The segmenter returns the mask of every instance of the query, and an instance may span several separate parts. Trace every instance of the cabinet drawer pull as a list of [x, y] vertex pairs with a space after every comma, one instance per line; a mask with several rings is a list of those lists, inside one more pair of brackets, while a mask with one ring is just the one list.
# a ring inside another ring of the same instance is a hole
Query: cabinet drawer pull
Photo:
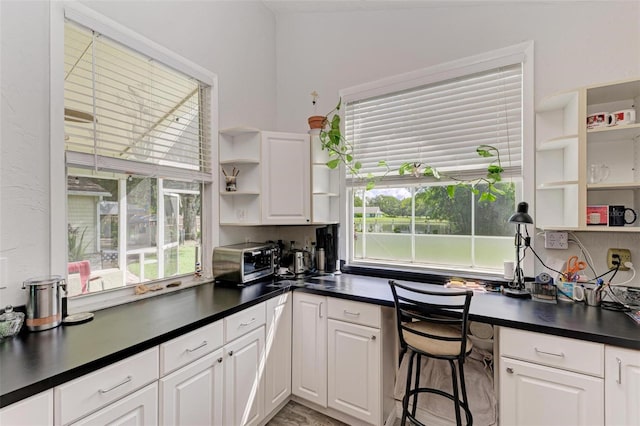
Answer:
[[223, 359], [222, 357], [219, 357], [217, 360], [218, 363], [222, 363]]
[[130, 382], [131, 382], [132, 378], [131, 376], [127, 376], [122, 382], [115, 385], [107, 389], [99, 389], [99, 393], [104, 394], [105, 394], [113, 390]]
[[229, 356], [233, 356], [234, 351], [233, 353], [233, 351], [229, 351], [228, 354]]
[[621, 360], [618, 358], [616, 358], [618, 366], [618, 377], [616, 382], [617, 384], [621, 384], [622, 369]]
[[507, 368], [506, 369], [507, 373], [511, 374], [515, 373], [514, 372], [513, 368], [509, 367]]
[[253, 318], [249, 321], [245, 323], [240, 323], [240, 327], [245, 327], [251, 324], [256, 321], [256, 318], [255, 317]]
[[345, 309], [344, 312], [344, 314], [349, 315], [356, 316], [360, 316], [360, 312], [351, 312]]
[[540, 350], [536, 347], [534, 347], [534, 349], [536, 353], [548, 355], [557, 357], [564, 358], [565, 357], [564, 353], [560, 352], [561, 353], [556, 353], [548, 352]]
[[322, 318], [322, 308], [323, 302], [320, 302], [319, 307], [319, 318]]
[[376, 336], [374, 335], [373, 335], [370, 337], [372, 338], [370, 339], [375, 341], [376, 340]]
[[206, 340], [200, 344], [200, 345], [196, 347], [191, 349], [189, 348], [186, 349], [186, 352], [189, 353], [194, 352], [204, 347], [208, 344]]

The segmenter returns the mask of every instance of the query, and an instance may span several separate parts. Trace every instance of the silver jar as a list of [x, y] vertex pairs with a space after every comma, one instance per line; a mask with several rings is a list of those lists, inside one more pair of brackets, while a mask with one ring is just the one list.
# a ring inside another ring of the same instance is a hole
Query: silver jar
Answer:
[[23, 283], [23, 289], [28, 290], [28, 300], [26, 309], [27, 313], [25, 323], [27, 327], [30, 331], [40, 331], [53, 328], [61, 324], [62, 320], [62, 291], [66, 291], [66, 283], [64, 278], [60, 276], [49, 276], [29, 279]]

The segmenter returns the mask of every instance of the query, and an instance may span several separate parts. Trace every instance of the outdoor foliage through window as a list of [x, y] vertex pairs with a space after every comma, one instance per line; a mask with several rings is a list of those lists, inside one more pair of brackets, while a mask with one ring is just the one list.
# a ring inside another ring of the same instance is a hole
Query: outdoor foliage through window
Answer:
[[516, 183], [501, 183], [499, 188], [506, 193], [494, 202], [480, 202], [469, 186], [459, 186], [454, 197], [450, 198], [444, 185], [438, 185], [377, 188], [372, 190], [355, 189], [353, 193], [353, 225], [354, 233], [353, 256], [355, 260], [402, 264], [482, 270], [493, 270], [501, 268], [504, 259], [512, 258], [514, 226], [507, 222], [515, 207]]

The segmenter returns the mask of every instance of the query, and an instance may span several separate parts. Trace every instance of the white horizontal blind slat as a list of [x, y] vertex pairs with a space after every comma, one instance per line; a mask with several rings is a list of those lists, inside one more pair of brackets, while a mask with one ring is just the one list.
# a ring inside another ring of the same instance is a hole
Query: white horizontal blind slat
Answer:
[[[92, 154], [95, 168], [120, 166], [125, 170], [132, 170], [121, 161], [107, 162], [103, 158], [131, 161], [135, 164], [150, 163], [164, 168], [175, 167], [191, 173], [195, 171], [210, 174], [212, 169], [210, 141], [211, 129], [207, 104], [202, 102], [210, 88], [198, 81], [88, 29], [67, 21], [65, 28], [65, 107], [66, 114], [65, 127], [66, 150], [84, 154]], [[94, 115], [94, 122], [74, 120], [74, 111]]]
[[361, 173], [383, 174], [383, 169], [377, 165], [380, 160], [385, 160], [391, 169], [397, 169], [403, 162], [414, 161], [430, 165], [444, 171], [463, 171], [468, 174], [476, 170], [479, 175], [486, 173], [486, 167], [492, 160], [477, 156], [476, 147], [482, 144], [492, 145], [500, 151], [503, 168], [522, 168], [522, 67], [520, 63], [410, 89], [346, 103], [345, 112], [345, 136], [353, 145], [354, 158], [362, 163]]

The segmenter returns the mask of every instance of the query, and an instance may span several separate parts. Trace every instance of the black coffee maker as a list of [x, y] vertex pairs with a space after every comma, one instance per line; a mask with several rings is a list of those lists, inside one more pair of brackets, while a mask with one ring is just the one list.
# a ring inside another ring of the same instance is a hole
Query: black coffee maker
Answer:
[[338, 224], [333, 224], [325, 227], [316, 228], [316, 245], [317, 249], [323, 248], [325, 252], [325, 265], [324, 272], [335, 272], [339, 254]]

